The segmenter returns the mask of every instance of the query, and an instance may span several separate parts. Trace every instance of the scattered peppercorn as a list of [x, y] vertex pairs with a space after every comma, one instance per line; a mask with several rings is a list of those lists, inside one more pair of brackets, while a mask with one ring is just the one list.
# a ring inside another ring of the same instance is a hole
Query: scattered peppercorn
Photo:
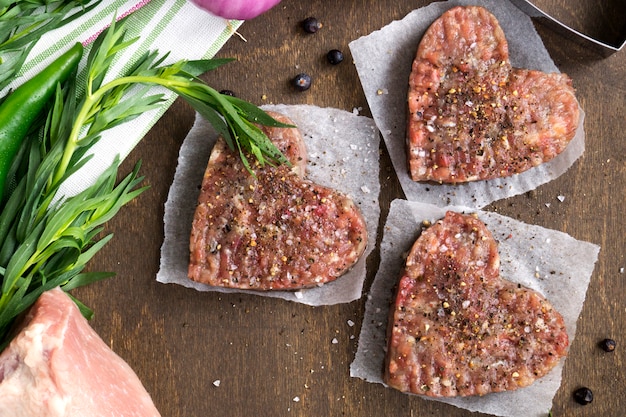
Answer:
[[593, 400], [593, 393], [589, 388], [585, 387], [582, 387], [576, 390], [575, 390], [573, 395], [576, 402], [582, 405], [586, 405], [592, 402]]
[[292, 83], [296, 89], [301, 90], [299, 91], [304, 91], [309, 89], [311, 85], [311, 78], [308, 74], [304, 73], [300, 73], [293, 78]]
[[335, 65], [339, 64], [340, 63], [344, 60], [344, 57], [342, 52], [336, 49], [331, 49], [327, 54], [327, 59], [330, 64]]
[[616, 349], [616, 344], [615, 340], [607, 338], [600, 342], [600, 347], [606, 352], [612, 352]]
[[302, 22], [302, 26], [305, 32], [308, 33], [312, 34], [317, 32], [318, 30], [322, 28], [322, 23], [318, 21], [315, 17], [308, 17]]
[[225, 89], [220, 91], [220, 94], [224, 95], [233, 96], [234, 98], [235, 94], [232, 90]]

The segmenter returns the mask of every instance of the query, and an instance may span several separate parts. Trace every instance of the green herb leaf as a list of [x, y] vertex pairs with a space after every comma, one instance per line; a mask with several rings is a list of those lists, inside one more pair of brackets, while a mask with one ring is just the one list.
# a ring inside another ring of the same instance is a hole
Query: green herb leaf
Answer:
[[0, 0], [0, 90], [7, 86], [17, 75], [21, 69], [29, 53], [39, 38], [47, 32], [65, 25], [90, 11], [103, 0]]

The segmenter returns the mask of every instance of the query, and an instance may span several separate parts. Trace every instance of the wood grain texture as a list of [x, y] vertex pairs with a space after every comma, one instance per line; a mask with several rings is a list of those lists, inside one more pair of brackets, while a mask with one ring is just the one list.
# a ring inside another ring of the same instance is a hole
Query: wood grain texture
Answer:
[[[179, 99], [124, 162], [122, 172], [127, 172], [138, 159], [143, 160], [142, 172], [151, 188], [128, 206], [105, 227], [116, 236], [89, 266], [91, 270], [115, 271], [118, 277], [77, 290], [74, 294], [97, 311], [92, 324], [105, 341], [135, 369], [164, 417], [247, 416], [303, 417], [322, 416], [431, 416], [470, 417], [482, 416], [431, 401], [427, 401], [349, 377], [349, 365], [354, 357], [365, 299], [343, 305], [315, 308], [253, 295], [224, 295], [205, 293], [155, 282], [163, 233], [163, 208], [176, 166], [178, 150], [195, 117], [192, 109]], [[578, 328], [578, 333], [565, 366], [563, 384], [553, 404], [553, 416], [620, 416], [626, 408], [626, 302], [625, 215], [626, 159], [625, 50], [604, 59], [539, 26], [538, 30], [558, 67], [572, 77], [586, 117], [586, 153], [565, 175], [529, 193], [492, 204], [487, 208], [519, 220], [566, 232], [576, 238], [602, 245]], [[238, 60], [202, 77], [217, 89], [232, 89], [238, 96], [255, 103], [313, 104], [370, 114], [347, 44], [429, 2], [409, 0], [368, 1], [284, 0], [275, 9], [243, 25], [238, 32], [247, 40], [234, 36], [218, 54]], [[383, 220], [392, 199], [403, 196], [386, 153], [382, 147], [381, 202]], [[554, 0], [552, 8], [557, 5], [579, 21], [587, 18], [582, 12], [593, 2]], [[288, 82], [298, 72], [307, 72], [314, 78], [311, 90], [296, 93]], [[584, 407], [573, 402], [572, 391], [585, 384], [595, 393], [594, 403]], [[315, 35], [303, 35], [298, 22], [309, 16], [317, 16], [325, 26]], [[340, 48], [347, 58], [341, 65], [331, 66], [324, 61], [327, 50]], [[606, 354], [596, 346], [605, 336], [617, 339], [617, 351]], [[373, 267], [378, 263], [376, 250], [369, 261]]]

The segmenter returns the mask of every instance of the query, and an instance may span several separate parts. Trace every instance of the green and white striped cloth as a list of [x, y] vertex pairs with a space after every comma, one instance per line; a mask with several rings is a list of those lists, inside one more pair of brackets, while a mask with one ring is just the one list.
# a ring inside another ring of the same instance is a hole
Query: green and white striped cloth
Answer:
[[[187, 0], [104, 0], [93, 10], [65, 26], [48, 33], [39, 40], [29, 55], [20, 75], [8, 88], [15, 87], [36, 73], [76, 42], [82, 42], [87, 47], [96, 36], [110, 24], [114, 17], [127, 17], [128, 39], [139, 36], [139, 40], [121, 53], [112, 67], [111, 75], [116, 76], [124, 72], [125, 68], [133, 65], [144, 52], [157, 50], [162, 54], [169, 53], [166, 64], [183, 59], [191, 60], [212, 58], [242, 23], [214, 16], [198, 8]], [[93, 159], [69, 180], [61, 192], [66, 195], [73, 195], [92, 183], [109, 166], [117, 155], [123, 160], [163, 114], [177, 97], [164, 88], [154, 87], [155, 92], [164, 93], [168, 99], [157, 109], [105, 132], [100, 142], [93, 147]]]

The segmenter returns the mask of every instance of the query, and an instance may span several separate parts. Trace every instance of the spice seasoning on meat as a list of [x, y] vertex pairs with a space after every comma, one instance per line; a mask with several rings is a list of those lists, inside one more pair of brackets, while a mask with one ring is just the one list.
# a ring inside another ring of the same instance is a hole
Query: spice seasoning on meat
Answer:
[[497, 243], [485, 225], [474, 216], [448, 212], [444, 218], [423, 231], [410, 250], [398, 284], [388, 327], [388, 345], [384, 379], [386, 384], [401, 391], [437, 397], [480, 395], [526, 387], [551, 370], [567, 352], [568, 340], [563, 319], [545, 298], [536, 292], [500, 278]]
[[[254, 165], [252, 176], [242, 164], [238, 155], [229, 149], [223, 139], [219, 139], [213, 150], [205, 173], [192, 227], [190, 242], [190, 254], [189, 277], [195, 281], [215, 286], [255, 290], [292, 290], [317, 286], [334, 280], [349, 270], [361, 256], [367, 243], [366, 224], [360, 212], [351, 199], [337, 191], [303, 179], [306, 166], [306, 149], [300, 132], [294, 128], [264, 128], [268, 136], [291, 162], [292, 166]], [[285, 116], [271, 113], [277, 120], [292, 124]]]
[[412, 180], [456, 183], [510, 176], [552, 159], [564, 150], [574, 135], [578, 124], [579, 110], [571, 80], [568, 75], [513, 68], [509, 61], [507, 40], [495, 17], [483, 7], [463, 7], [459, 6], [446, 12], [430, 26], [420, 42], [409, 80], [407, 142], [408, 164]]

